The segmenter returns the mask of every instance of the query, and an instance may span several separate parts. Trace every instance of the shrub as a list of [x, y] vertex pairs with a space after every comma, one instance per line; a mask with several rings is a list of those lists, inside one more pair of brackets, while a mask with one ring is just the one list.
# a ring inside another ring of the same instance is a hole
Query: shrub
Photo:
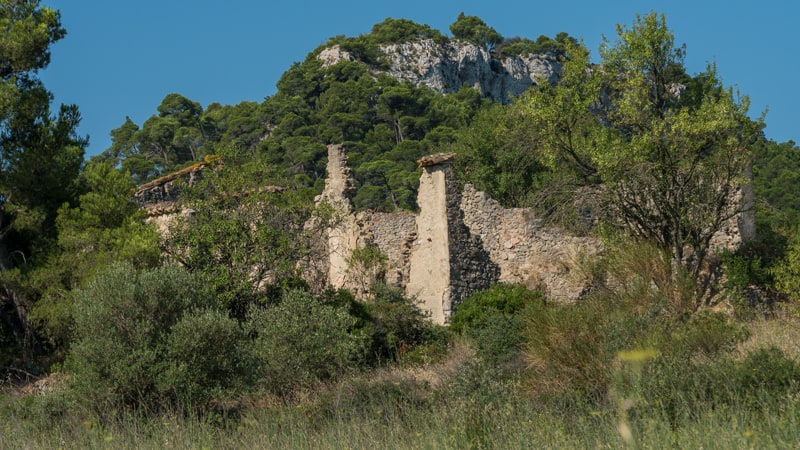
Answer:
[[525, 321], [519, 313], [526, 308], [542, 307], [544, 303], [544, 294], [538, 291], [532, 291], [520, 285], [497, 284], [484, 291], [473, 295], [460, 304], [451, 318], [451, 330], [465, 334], [472, 339], [479, 357], [485, 361], [493, 364], [510, 361], [518, 352], [524, 340], [523, 333]]
[[616, 362], [619, 352], [627, 350], [649, 350], [656, 354], [679, 357], [685, 361], [698, 354], [712, 356], [730, 349], [747, 337], [747, 330], [732, 323], [730, 318], [721, 313], [707, 312], [691, 313], [689, 306], [692, 302], [694, 289], [680, 273], [675, 273], [669, 257], [654, 247], [643, 243], [617, 242], [607, 253], [599, 265], [605, 270], [606, 285], [576, 305], [549, 305], [528, 315], [526, 354], [534, 375], [535, 389], [546, 392], [569, 391], [604, 399], [617, 372]]
[[745, 412], [762, 411], [782, 411], [786, 403], [791, 401], [800, 381], [800, 364], [784, 355], [778, 348], [766, 347], [749, 352], [741, 361], [728, 356], [712, 359], [698, 360], [675, 355], [659, 357], [648, 364], [643, 373], [639, 396], [643, 401], [641, 408], [647, 409], [668, 419], [674, 427], [697, 421], [699, 412], [713, 410], [729, 410]]
[[614, 352], [609, 348], [603, 322], [610, 312], [607, 303], [588, 301], [578, 305], [558, 305], [548, 306], [534, 315], [527, 316], [529, 321], [525, 331], [526, 335], [525, 351], [528, 363], [532, 370], [535, 385], [534, 390], [544, 394], [558, 393], [562, 391], [577, 391], [583, 394], [604, 395], [611, 377], [610, 368]]
[[307, 292], [298, 290], [288, 290], [277, 305], [251, 309], [249, 320], [252, 331], [256, 334], [255, 351], [259, 359], [261, 383], [265, 388], [274, 393], [285, 396], [291, 395], [298, 388], [309, 387], [320, 381], [332, 379], [359, 363], [364, 354], [367, 340], [362, 334], [354, 332], [359, 319], [350, 315], [346, 309], [324, 303]]
[[783, 398], [788, 392], [795, 392], [800, 382], [800, 364], [789, 358], [779, 349], [775, 347], [768, 347], [755, 350], [749, 353], [740, 364], [737, 364], [733, 379], [735, 388], [743, 392], [752, 394], [759, 391], [772, 398]]
[[207, 309], [190, 312], [172, 327], [167, 340], [166, 369], [158, 381], [160, 391], [172, 394], [177, 401], [204, 404], [212, 400], [223, 399], [249, 388], [254, 380], [255, 362], [251, 341], [247, 336], [239, 322], [231, 318], [223, 311]]
[[475, 294], [459, 304], [450, 321], [451, 330], [458, 332], [462, 332], [471, 327], [479, 325], [487, 316], [497, 314], [514, 315], [530, 304], [544, 302], [544, 295], [538, 291], [532, 291], [519, 284], [496, 284], [486, 290]]
[[690, 317], [688, 321], [676, 331], [673, 338], [675, 342], [666, 350], [686, 352], [690, 354], [699, 353], [709, 356], [714, 356], [721, 353], [734, 350], [737, 344], [746, 340], [750, 334], [746, 326], [735, 324], [725, 312], [701, 311]]
[[410, 363], [429, 362], [439, 355], [444, 354], [449, 340], [445, 329], [430, 322], [425, 312], [420, 309], [413, 299], [405, 298], [400, 290], [383, 284], [377, 284], [374, 288], [375, 298], [373, 302], [366, 305], [366, 311], [370, 316], [372, 331], [371, 362], [376, 363], [386, 360], [400, 360]]
[[245, 351], [246, 346], [239, 325], [222, 313], [212, 309], [213, 301], [207, 290], [190, 274], [180, 267], [170, 266], [141, 271], [126, 263], [119, 263], [111, 266], [85, 287], [76, 291], [75, 310], [75, 340], [65, 367], [72, 373], [71, 386], [95, 411], [112, 410], [127, 406], [146, 409], [176, 407], [185, 402], [201, 406], [209, 400], [211, 394], [234, 391], [246, 376]]

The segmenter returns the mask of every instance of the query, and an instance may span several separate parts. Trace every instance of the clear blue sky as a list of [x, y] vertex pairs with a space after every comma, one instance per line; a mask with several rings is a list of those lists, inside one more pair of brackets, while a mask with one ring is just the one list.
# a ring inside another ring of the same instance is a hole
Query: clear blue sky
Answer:
[[756, 117], [768, 107], [766, 136], [777, 141], [800, 140], [797, 116], [800, 99], [797, 78], [800, 73], [800, 3], [783, 0], [744, 1], [740, 0], [607, 1], [573, 0], [561, 2], [442, 0], [352, 0], [340, 1], [298, 0], [270, 1], [242, 0], [140, 0], [136, 1], [82, 0], [42, 0], [43, 4], [62, 11], [62, 22], [69, 34], [53, 47], [51, 65], [40, 75], [58, 103], [77, 103], [84, 118], [79, 130], [90, 137], [89, 155], [101, 152], [110, 146], [109, 132], [123, 123], [127, 115], [140, 126], [154, 112], [164, 96], [175, 91], [206, 106], [210, 103], [234, 104], [244, 101], [259, 101], [275, 93], [275, 84], [286, 68], [332, 36], [340, 34], [351, 36], [369, 32], [372, 25], [388, 17], [410, 19], [446, 32], [460, 11], [478, 16], [506, 37], [518, 36], [535, 38], [542, 34], [553, 36], [561, 30], [583, 39], [595, 57], [603, 35], [614, 40], [616, 23], [631, 25], [636, 15], [656, 11], [664, 13], [678, 45], [685, 43], [688, 49], [686, 64], [691, 75], [704, 70], [707, 62], [715, 61], [724, 84], [735, 87], [751, 98], [751, 115]]

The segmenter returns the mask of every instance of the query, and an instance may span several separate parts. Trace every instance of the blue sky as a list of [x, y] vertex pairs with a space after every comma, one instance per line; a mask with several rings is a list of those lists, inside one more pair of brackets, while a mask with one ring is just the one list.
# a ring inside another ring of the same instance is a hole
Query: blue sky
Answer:
[[687, 44], [686, 66], [692, 75], [705, 69], [707, 62], [715, 62], [724, 84], [735, 87], [751, 99], [751, 115], [756, 117], [768, 108], [766, 136], [777, 141], [800, 140], [797, 116], [800, 100], [797, 78], [800, 73], [800, 3], [777, 0], [748, 1], [734, 0], [613, 1], [575, 0], [562, 2], [437, 0], [258, 1], [252, 0], [145, 0], [131, 1], [87, 0], [41, 0], [44, 5], [60, 10], [67, 37], [53, 46], [51, 65], [39, 75], [54, 94], [56, 103], [77, 103], [84, 117], [79, 132], [90, 137], [89, 155], [101, 152], [110, 146], [109, 132], [123, 123], [127, 115], [140, 126], [157, 108], [164, 96], [175, 91], [206, 106], [210, 103], [234, 104], [244, 101], [259, 101], [275, 92], [275, 83], [294, 61], [302, 61], [309, 52], [335, 34], [353, 36], [369, 32], [372, 25], [388, 17], [410, 19], [449, 34], [448, 28], [460, 11], [478, 16], [506, 37], [518, 36], [535, 38], [541, 34], [552, 36], [562, 31], [583, 39], [595, 58], [603, 35], [614, 40], [616, 23], [630, 25], [637, 15], [655, 11], [665, 14], [678, 44]]

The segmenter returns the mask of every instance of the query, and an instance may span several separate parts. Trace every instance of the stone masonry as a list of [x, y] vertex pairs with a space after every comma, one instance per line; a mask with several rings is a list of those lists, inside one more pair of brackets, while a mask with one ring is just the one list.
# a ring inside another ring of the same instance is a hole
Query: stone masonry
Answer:
[[362, 298], [369, 296], [369, 283], [375, 280], [354, 271], [349, 256], [357, 249], [371, 245], [377, 247], [386, 257], [385, 270], [373, 272], [387, 283], [402, 288], [408, 296], [416, 297], [435, 323], [445, 323], [458, 304], [470, 295], [498, 282], [522, 283], [532, 288], [546, 289], [551, 297], [565, 301], [575, 301], [587, 291], [588, 282], [575, 267], [580, 257], [597, 253], [601, 247], [595, 239], [572, 236], [560, 229], [545, 226], [529, 209], [505, 209], [495, 201], [467, 184], [462, 191], [456, 181], [452, 165], [454, 154], [437, 154], [419, 160], [422, 171], [418, 196], [419, 213], [399, 212], [392, 213], [362, 212], [354, 214], [343, 187], [351, 185], [342, 146], [329, 146], [328, 179], [323, 194], [317, 199], [318, 203], [326, 202], [339, 212], [339, 217], [327, 231], [328, 285], [348, 288]]
[[[316, 243], [313, 267], [305, 267], [309, 283], [319, 289], [329, 286], [348, 289], [361, 299], [369, 299], [372, 295], [371, 288], [377, 280], [401, 288], [407, 296], [415, 297], [436, 323], [446, 323], [452, 313], [464, 299], [496, 282], [521, 283], [530, 288], [543, 289], [552, 300], [573, 303], [589, 292], [592, 280], [581, 269], [583, 260], [591, 258], [603, 249], [595, 238], [575, 236], [562, 229], [547, 225], [529, 208], [505, 208], [486, 194], [467, 184], [462, 189], [456, 181], [452, 165], [454, 154], [442, 153], [420, 159], [421, 175], [418, 196], [419, 213], [398, 211], [390, 213], [371, 211], [354, 212], [348, 196], [355, 189], [343, 146], [331, 144], [328, 148], [327, 180], [323, 192], [316, 200], [318, 205], [327, 205], [331, 218], [323, 230], [323, 238]], [[167, 224], [182, 208], [174, 202], [174, 180], [181, 177], [190, 183], [198, 177], [205, 164], [199, 164], [140, 187], [135, 196], [164, 233]], [[752, 186], [745, 185], [732, 203], [741, 203], [747, 211], [736, 217], [714, 238], [712, 248], [734, 248], [752, 235], [754, 210], [746, 207], [753, 202]], [[358, 258], [357, 254], [382, 255], [380, 259]], [[260, 189], [281, 190], [274, 186], [266, 186]]]

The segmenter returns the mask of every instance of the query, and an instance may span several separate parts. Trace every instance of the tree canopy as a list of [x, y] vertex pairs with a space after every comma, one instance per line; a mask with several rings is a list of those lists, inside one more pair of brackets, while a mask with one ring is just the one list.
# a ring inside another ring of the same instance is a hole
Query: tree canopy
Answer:
[[702, 268], [714, 235], [747, 206], [733, 199], [747, 182], [747, 174], [752, 161], [752, 148], [763, 126], [762, 120], [754, 121], [747, 116], [749, 100], [719, 83], [713, 63], [693, 79], [686, 75], [683, 63], [684, 47], [677, 47], [663, 15], [651, 14], [638, 17], [631, 27], [618, 26], [618, 41], [605, 41], [601, 48], [602, 61], [599, 66], [590, 66], [584, 52], [577, 49], [567, 52], [571, 58], [564, 64], [564, 74], [558, 86], [545, 85], [526, 96], [525, 101], [531, 125], [541, 130], [543, 155], [550, 164], [563, 158], [588, 179], [601, 182], [609, 197], [605, 211], [612, 219], [632, 233], [654, 242], [671, 251], [674, 261], [696, 276]]
[[33, 302], [23, 287], [23, 273], [46, 260], [57, 234], [55, 223], [57, 212], [62, 203], [75, 201], [80, 190], [78, 179], [83, 160], [83, 150], [88, 141], [75, 133], [81, 117], [75, 105], [62, 105], [56, 115], [49, 110], [52, 97], [37, 77], [38, 71], [46, 67], [50, 60], [50, 45], [64, 37], [65, 31], [61, 26], [59, 13], [32, 0], [22, 0], [0, 4], [0, 287], [0, 314], [4, 323], [2, 330], [9, 330], [26, 359], [40, 346], [25, 315]]
[[458, 39], [462, 39], [473, 43], [485, 49], [490, 52], [494, 50], [497, 45], [503, 41], [503, 36], [493, 28], [489, 26], [481, 19], [477, 16], [467, 16], [461, 11], [454, 23], [450, 25], [450, 30], [454, 37]]

